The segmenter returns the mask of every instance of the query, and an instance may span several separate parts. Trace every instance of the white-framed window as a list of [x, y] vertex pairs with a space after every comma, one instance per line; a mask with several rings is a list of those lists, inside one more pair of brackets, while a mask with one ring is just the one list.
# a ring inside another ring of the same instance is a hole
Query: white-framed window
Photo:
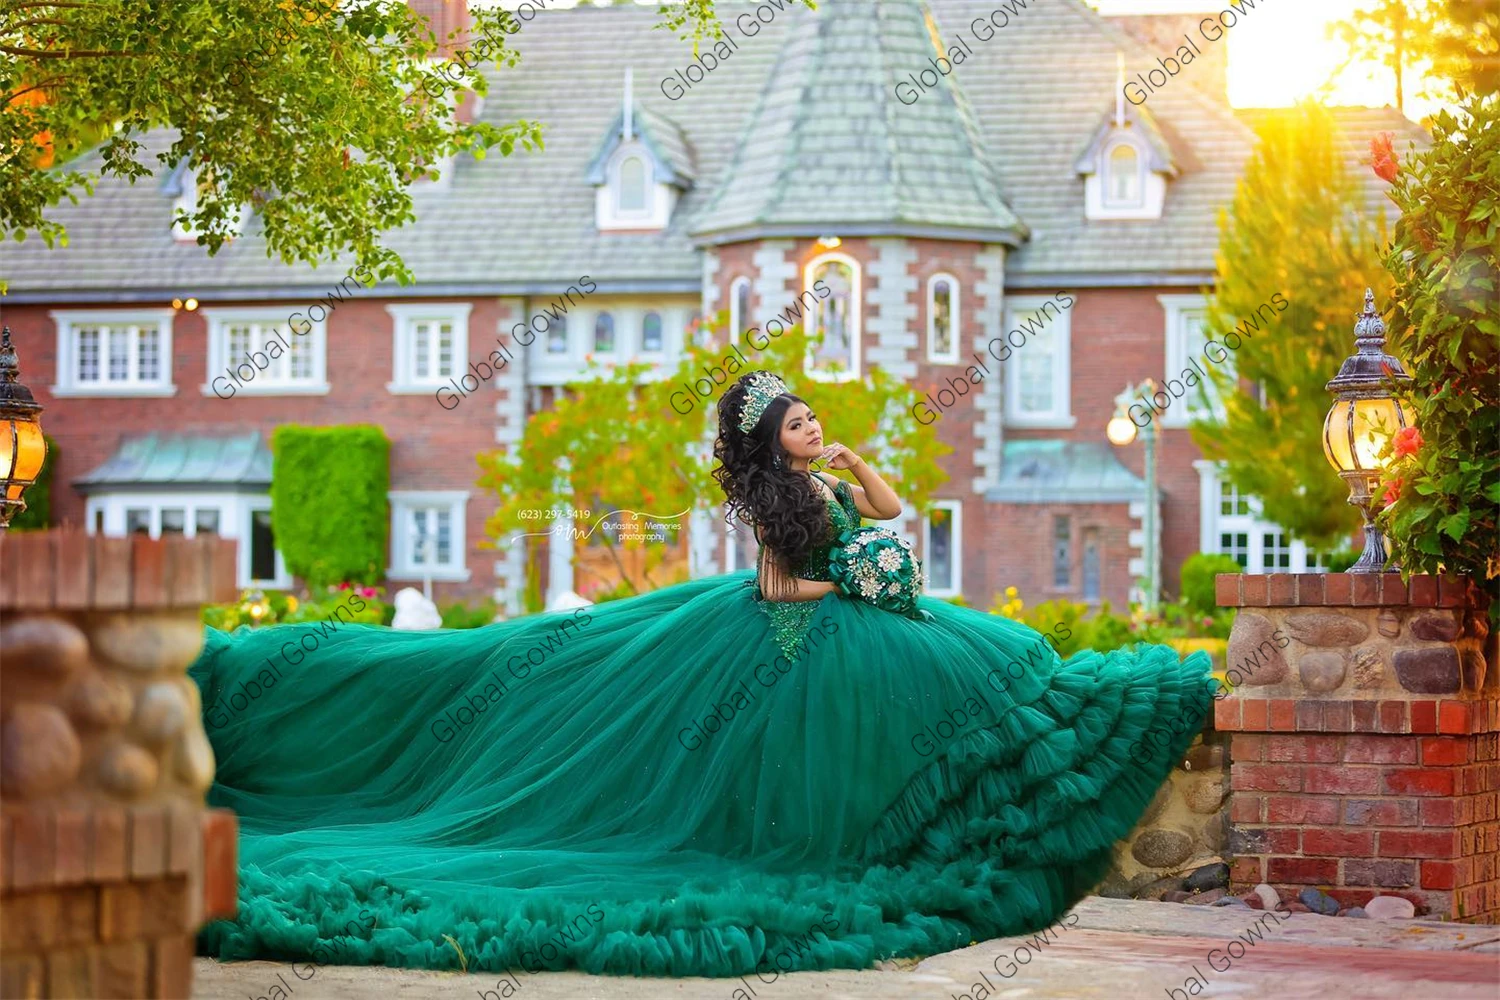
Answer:
[[601, 311], [595, 314], [591, 352], [595, 354], [614, 354], [616, 349], [616, 340], [615, 319], [612, 313], [608, 311]]
[[1315, 551], [1276, 524], [1264, 519], [1258, 498], [1242, 494], [1222, 476], [1219, 463], [1200, 459], [1193, 464], [1200, 476], [1200, 551], [1223, 554], [1235, 559], [1247, 574], [1327, 572], [1326, 555]]
[[547, 329], [545, 334], [542, 338], [545, 352], [550, 358], [566, 358], [570, 353], [568, 321], [566, 316], [556, 317], [547, 314], [546, 319]]
[[960, 295], [958, 282], [951, 274], [939, 273], [931, 276], [927, 284], [927, 360], [932, 363], [957, 363], [959, 357]]
[[1179, 382], [1181, 396], [1174, 395], [1174, 402], [1161, 417], [1164, 427], [1185, 427], [1194, 420], [1211, 419], [1222, 420], [1224, 416], [1222, 397], [1213, 382], [1210, 370], [1215, 368], [1232, 378], [1234, 373], [1234, 354], [1220, 350], [1210, 352], [1215, 355], [1226, 354], [1226, 360], [1216, 365], [1205, 352], [1207, 337], [1204, 327], [1206, 300], [1204, 296], [1189, 294], [1157, 295], [1165, 314], [1165, 330], [1166, 380]]
[[1161, 158], [1154, 156], [1147, 140], [1133, 122], [1127, 122], [1124, 130], [1110, 126], [1111, 134], [1099, 138], [1085, 158], [1079, 161], [1078, 167], [1085, 180], [1085, 217], [1090, 220], [1152, 220], [1161, 218], [1166, 192], [1167, 176], [1174, 168], [1161, 166]]
[[[174, 200], [172, 226], [174, 241], [195, 244], [200, 232], [190, 218], [199, 210], [200, 194], [209, 185], [196, 168], [189, 166], [184, 169], [181, 178], [181, 191]], [[250, 213], [247, 206], [241, 205], [236, 211], [231, 224], [234, 236], [243, 233], [246, 219]]]
[[1055, 429], [1071, 428], [1077, 422], [1071, 412], [1071, 311], [1062, 309], [1052, 297], [1018, 297], [1006, 299], [1004, 338], [1012, 350], [1005, 362], [1005, 421], [1010, 426]]
[[392, 491], [388, 494], [391, 506], [391, 565], [386, 574], [392, 580], [418, 580], [428, 577], [435, 580], [464, 581], [471, 575], [466, 565], [466, 539], [465, 522], [468, 491]]
[[1144, 188], [1144, 160], [1140, 151], [1132, 141], [1122, 138], [1107, 147], [1104, 154], [1105, 177], [1104, 181], [1103, 204], [1109, 208], [1139, 208], [1142, 204]]
[[57, 362], [55, 383], [49, 390], [56, 396], [172, 396], [177, 392], [172, 380], [172, 309], [143, 309], [139, 310], [57, 310], [50, 313], [57, 327]]
[[662, 315], [658, 312], [654, 310], [648, 312], [641, 318], [640, 351], [644, 354], [660, 354], [664, 352], [663, 326]]
[[[808, 263], [804, 271], [804, 291], [814, 296], [817, 304], [811, 308], [806, 328], [809, 334], [808, 354], [805, 363], [805, 372], [812, 378], [827, 381], [851, 381], [859, 378], [861, 357], [861, 270], [857, 260], [843, 253], [828, 253], [816, 257]], [[828, 291], [819, 296], [819, 284]]]
[[200, 309], [208, 324], [208, 371], [203, 393], [229, 398], [235, 395], [324, 395], [330, 390], [326, 377], [326, 318], [315, 323], [305, 315], [305, 307], [294, 309], [283, 307], [216, 307]]
[[141, 533], [153, 538], [176, 534], [188, 537], [210, 534], [237, 540], [237, 587], [289, 588], [294, 581], [276, 547], [270, 518], [271, 501], [267, 494], [181, 492], [118, 492], [91, 494], [86, 501], [85, 522], [87, 533], [115, 537]]
[[950, 597], [962, 594], [962, 502], [958, 500], [936, 500], [932, 504], [922, 521], [922, 547], [924, 568], [927, 579], [925, 593], [936, 597]]
[[738, 277], [730, 284], [730, 316], [729, 331], [731, 344], [738, 344], [741, 337], [750, 324], [750, 301], [751, 283], [747, 277]]
[[386, 389], [395, 394], [412, 394], [427, 393], [466, 372], [468, 363], [468, 321], [472, 303], [412, 303], [387, 305], [386, 310], [393, 318], [393, 377]]
[[1100, 602], [1102, 590], [1102, 548], [1099, 528], [1094, 526], [1083, 527], [1082, 537], [1081, 596], [1084, 601], [1090, 604]]
[[675, 188], [658, 180], [655, 162], [647, 147], [637, 139], [621, 144], [609, 157], [604, 169], [604, 183], [596, 187], [596, 228], [603, 230], [654, 230], [666, 227], [676, 200]]
[[756, 544], [752, 530], [739, 522], [725, 522], [724, 554], [724, 572], [733, 572], [743, 569], [752, 568], [755, 564]]

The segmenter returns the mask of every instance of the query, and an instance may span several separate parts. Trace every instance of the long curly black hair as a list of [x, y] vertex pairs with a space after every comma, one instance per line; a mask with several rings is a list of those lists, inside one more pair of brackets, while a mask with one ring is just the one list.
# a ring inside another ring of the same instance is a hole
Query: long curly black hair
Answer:
[[726, 495], [725, 522], [737, 519], [753, 527], [762, 545], [774, 559], [784, 578], [790, 580], [796, 567], [829, 542], [831, 530], [826, 504], [807, 474], [794, 470], [780, 440], [780, 430], [787, 408], [803, 399], [789, 393], [780, 395], [768, 405], [761, 418], [748, 434], [739, 429], [741, 414], [747, 400], [746, 375], [727, 390], [718, 405], [719, 427], [713, 454], [720, 464], [711, 471]]

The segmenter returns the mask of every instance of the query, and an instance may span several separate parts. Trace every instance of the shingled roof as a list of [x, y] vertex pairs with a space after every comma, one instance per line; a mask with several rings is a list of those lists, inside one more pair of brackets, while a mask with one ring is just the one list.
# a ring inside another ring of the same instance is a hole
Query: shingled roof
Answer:
[[900, 79], [927, 66], [927, 60], [938, 53], [927, 30], [922, 4], [901, 0], [872, 5], [866, 0], [821, 0], [817, 17], [804, 19], [783, 46], [756, 99], [725, 174], [708, 203], [693, 220], [690, 232], [702, 242], [717, 243], [770, 236], [816, 236], [833, 229], [845, 235], [934, 235], [1018, 244], [1025, 230], [1001, 196], [988, 154], [967, 111], [946, 86], [927, 94], [919, 113], [899, 100], [894, 89]]
[[[739, 35], [733, 21], [756, 7], [724, 0], [718, 10], [739, 48], [675, 102], [657, 84], [691, 61], [691, 49], [656, 27], [656, 9], [637, 5], [546, 10], [512, 37], [523, 58], [517, 67], [496, 71], [481, 113], [491, 123], [533, 118], [545, 123], [545, 150], [456, 161], [448, 183], [414, 189], [416, 221], [386, 238], [417, 276], [416, 288], [380, 287], [368, 294], [538, 294], [560, 291], [586, 273], [606, 292], [698, 292], [702, 282], [701, 243], [782, 225], [808, 233], [834, 222], [845, 236], [858, 224], [891, 232], [943, 225], [977, 238], [1025, 237], [1006, 263], [1006, 285], [1026, 288], [1063, 280], [1079, 284], [1197, 284], [1213, 274], [1217, 209], [1229, 203], [1254, 137], [1224, 102], [1176, 79], [1149, 97], [1149, 112], [1181, 173], [1169, 183], [1160, 220], [1105, 221], [1085, 219], [1083, 181], [1072, 168], [1116, 96], [1116, 52], [1124, 52], [1127, 73], [1152, 67], [1157, 55], [1076, 0], [1006, 0], [1015, 12], [990, 40], [976, 40], [971, 24], [997, 8], [997, 0], [930, 0], [934, 30], [948, 46], [962, 33], [974, 53], [940, 85], [905, 107], [893, 95], [896, 78], [924, 69], [934, 52], [920, 0], [830, 0], [814, 12], [788, 7], [751, 39]], [[314, 298], [345, 274], [346, 262], [313, 268], [268, 259], [257, 219], [214, 259], [195, 244], [174, 241], [163, 170], [153, 182], [102, 181], [93, 195], [48, 211], [69, 228], [69, 246], [49, 250], [38, 240], [0, 244], [0, 272], [10, 281], [11, 301], [132, 301], [193, 295], [201, 300]], [[693, 175], [668, 227], [660, 232], [599, 232], [588, 169], [620, 111], [625, 68], [633, 69], [638, 118], [665, 158]], [[148, 156], [168, 147], [170, 133], [147, 135]], [[97, 153], [78, 164], [97, 170]]]

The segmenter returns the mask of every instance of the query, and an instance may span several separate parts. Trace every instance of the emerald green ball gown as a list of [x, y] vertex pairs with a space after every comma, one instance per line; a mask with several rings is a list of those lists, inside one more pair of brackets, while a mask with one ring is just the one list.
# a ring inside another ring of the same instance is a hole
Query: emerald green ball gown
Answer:
[[[209, 801], [240, 816], [240, 915], [205, 927], [199, 949], [216, 957], [454, 969], [511, 975], [554, 969], [655, 976], [757, 976], [762, 984], [795, 969], [868, 966], [879, 958], [926, 955], [1047, 926], [1092, 887], [1202, 724], [1212, 700], [1207, 657], [1149, 645], [1060, 659], [1039, 633], [1014, 621], [923, 597], [918, 621], [836, 593], [799, 605], [759, 601], [753, 570], [707, 578], [577, 611], [537, 614], [466, 631], [407, 632], [334, 621], [208, 633], [205, 650], [193, 668], [219, 770]], [[841, 486], [829, 509], [835, 530], [859, 524], [851, 493]]]

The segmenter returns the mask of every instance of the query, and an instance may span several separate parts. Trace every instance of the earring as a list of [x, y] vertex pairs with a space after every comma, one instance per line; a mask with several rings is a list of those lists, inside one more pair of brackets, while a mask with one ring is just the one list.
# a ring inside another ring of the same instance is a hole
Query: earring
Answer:
[[778, 469], [782, 468], [784, 463], [780, 453], [773, 453], [773, 466]]

